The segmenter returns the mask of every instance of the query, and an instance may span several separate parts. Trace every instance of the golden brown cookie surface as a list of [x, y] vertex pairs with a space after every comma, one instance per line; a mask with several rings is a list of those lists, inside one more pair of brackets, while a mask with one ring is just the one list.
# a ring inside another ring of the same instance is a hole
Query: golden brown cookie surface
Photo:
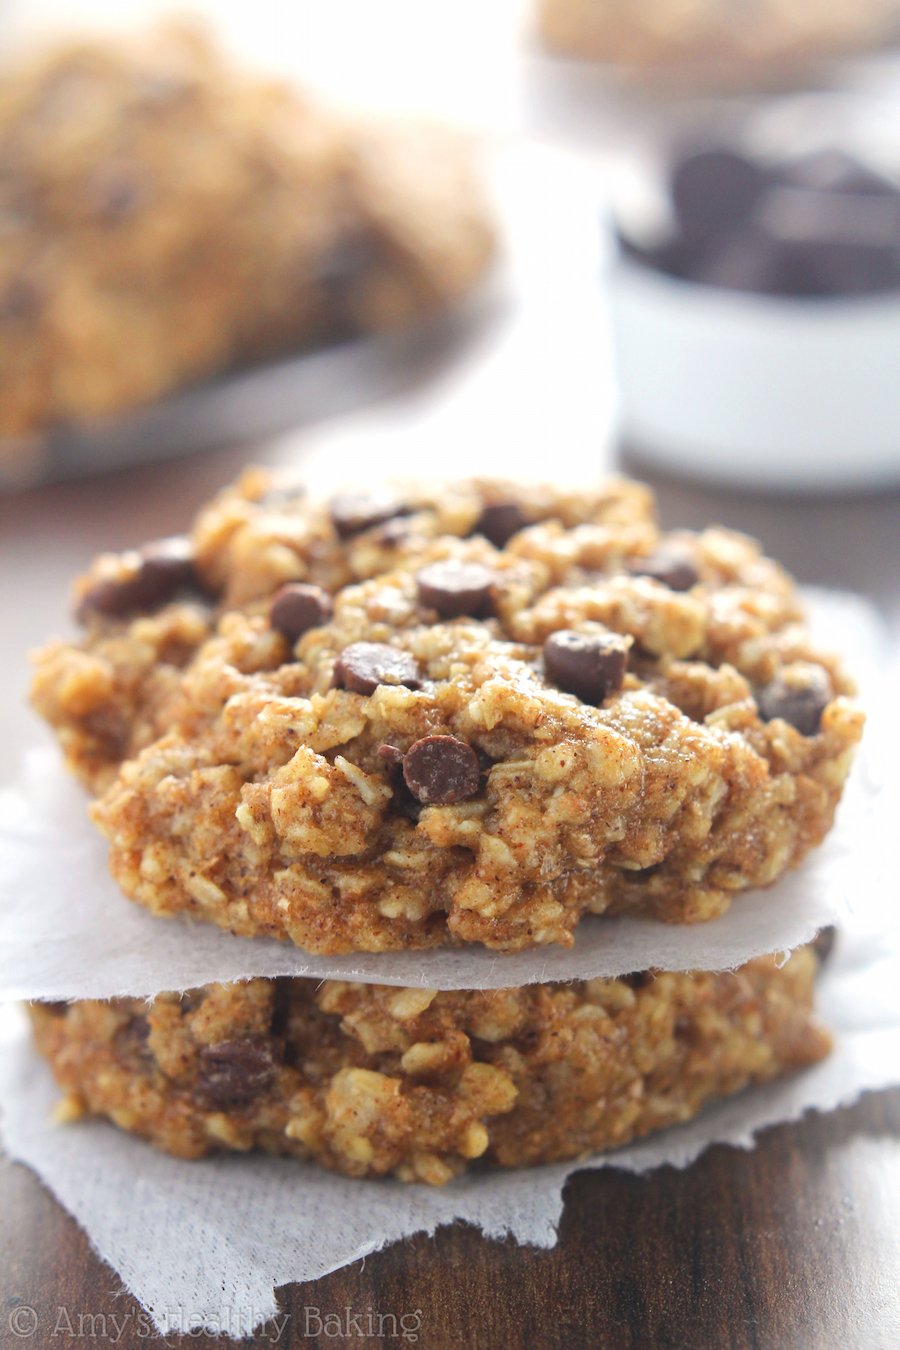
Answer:
[[194, 1158], [216, 1150], [258, 1148], [316, 1160], [349, 1176], [393, 1175], [440, 1185], [478, 1158], [510, 1167], [583, 1156], [694, 1117], [707, 1102], [816, 1062], [828, 1052], [829, 1039], [812, 1012], [812, 988], [818, 961], [810, 947], [780, 966], [773, 957], [759, 958], [736, 972], [648, 975], [495, 991], [450, 993], [304, 980], [255, 981], [155, 999], [31, 1006], [37, 1041], [68, 1096], [65, 1115], [98, 1114], [180, 1156]]
[[50, 646], [39, 656], [33, 702], [56, 729], [71, 765], [97, 796], [93, 817], [111, 844], [111, 869], [127, 895], [161, 914], [188, 913], [243, 934], [270, 934], [317, 952], [372, 951], [474, 941], [506, 950], [569, 941], [581, 914], [635, 912], [684, 923], [717, 916], [736, 893], [773, 882], [827, 833], [863, 722], [839, 664], [812, 647], [792, 583], [749, 539], [723, 531], [661, 534], [647, 490], [619, 479], [582, 494], [483, 482], [314, 502], [256, 471], [201, 512], [191, 537], [100, 560], [78, 588], [84, 641]]

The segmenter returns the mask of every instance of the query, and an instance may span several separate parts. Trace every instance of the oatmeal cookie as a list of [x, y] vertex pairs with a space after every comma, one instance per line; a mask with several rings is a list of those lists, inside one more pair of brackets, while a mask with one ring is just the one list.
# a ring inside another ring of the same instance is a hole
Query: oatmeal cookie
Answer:
[[773, 956], [756, 959], [735, 972], [641, 975], [493, 991], [442, 992], [300, 979], [259, 980], [142, 1000], [128, 999], [31, 1006], [37, 1043], [66, 1094], [62, 1118], [100, 1114], [179, 1157], [196, 1158], [217, 1150], [261, 1149], [311, 1159], [354, 1177], [393, 1174], [404, 1180], [442, 1184], [477, 1158], [507, 1167], [582, 1157], [692, 1118], [706, 1103], [819, 1061], [829, 1051], [830, 1039], [811, 1011], [817, 957], [812, 947], [799, 950], [782, 966]]
[[492, 252], [492, 231], [467, 149], [447, 132], [346, 122], [291, 89], [237, 72], [194, 31], [166, 28], [127, 45], [98, 42], [69, 45], [0, 78], [0, 386], [0, 436], [11, 437], [137, 407], [211, 375], [270, 355], [358, 333], [391, 328], [438, 310], [464, 294], [484, 269]]
[[76, 588], [84, 640], [50, 645], [39, 656], [32, 700], [58, 733], [69, 762], [96, 796], [92, 816], [111, 844], [111, 871], [127, 895], [159, 914], [187, 913], [245, 935], [274, 935], [316, 952], [374, 951], [474, 941], [503, 950], [570, 941], [581, 913], [640, 913], [685, 923], [721, 915], [735, 893], [772, 883], [820, 841], [829, 827], [863, 722], [840, 664], [811, 645], [793, 584], [753, 541], [721, 529], [661, 534], [647, 489], [623, 480], [572, 493], [487, 482], [314, 502], [256, 470], [201, 511], [191, 536], [100, 559]]
[[744, 0], [738, 8], [729, 0], [636, 0], [625, 6], [618, 0], [538, 0], [538, 23], [541, 40], [548, 49], [561, 55], [624, 65], [633, 69], [728, 83], [772, 83], [821, 61], [879, 47], [896, 38], [900, 22], [900, 6], [896, 0], [831, 0], [827, 6], [811, 5], [805, 0]]

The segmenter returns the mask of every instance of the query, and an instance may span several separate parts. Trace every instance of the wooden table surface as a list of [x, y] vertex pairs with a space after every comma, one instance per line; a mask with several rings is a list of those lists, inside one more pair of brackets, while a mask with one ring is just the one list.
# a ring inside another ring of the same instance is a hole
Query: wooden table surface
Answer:
[[[290, 1319], [257, 1333], [252, 1345], [342, 1344], [336, 1336], [315, 1335], [327, 1312], [338, 1314], [350, 1335], [371, 1314], [407, 1316], [406, 1328], [418, 1327], [418, 1345], [618, 1347], [759, 1347], [763, 1350], [871, 1350], [900, 1345], [900, 1091], [866, 1097], [850, 1109], [767, 1131], [749, 1154], [717, 1146], [683, 1173], [667, 1169], [640, 1179], [610, 1170], [577, 1175], [567, 1187], [559, 1245], [546, 1253], [490, 1241], [463, 1225], [406, 1241], [313, 1283], [282, 1289], [278, 1302]], [[0, 1346], [70, 1344], [70, 1326], [92, 1345], [159, 1346], [112, 1270], [96, 1259], [82, 1233], [28, 1170], [0, 1163]], [[183, 465], [27, 494], [2, 512], [0, 571], [27, 579], [36, 595], [34, 605], [6, 605], [4, 647], [20, 650], [45, 635], [50, 600], [91, 547], [151, 534], [173, 500], [186, 515], [243, 457], [236, 451]], [[752, 531], [804, 581], [853, 587], [876, 598], [896, 637], [900, 634], [900, 496], [893, 494], [820, 502], [776, 500], [658, 481], [663, 517], [668, 524], [696, 525], [714, 519]], [[18, 722], [7, 729], [10, 743], [28, 738]], [[202, 1336], [165, 1343], [213, 1345], [214, 1339]]]

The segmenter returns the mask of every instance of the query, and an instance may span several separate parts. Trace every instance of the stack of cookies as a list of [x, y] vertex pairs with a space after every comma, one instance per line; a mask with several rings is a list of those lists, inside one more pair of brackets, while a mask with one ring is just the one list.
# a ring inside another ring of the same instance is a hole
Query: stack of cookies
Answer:
[[66, 1095], [65, 1116], [103, 1115], [181, 1158], [252, 1147], [312, 1159], [346, 1174], [442, 1184], [477, 1161], [513, 1167], [585, 1156], [692, 1117], [709, 1102], [819, 1061], [830, 1047], [812, 1006], [824, 939], [790, 954], [757, 958], [735, 971], [672, 973], [657, 969], [651, 935], [642, 968], [614, 977], [444, 992], [427, 979], [435, 947], [510, 952], [574, 946], [579, 926], [635, 915], [663, 925], [711, 923], [798, 864], [829, 830], [864, 722], [840, 665], [812, 645], [792, 580], [749, 539], [720, 529], [662, 534], [648, 490], [620, 479], [580, 493], [486, 481], [312, 500], [295, 484], [252, 469], [199, 513], [190, 535], [99, 558], [76, 588], [81, 641], [48, 645], [39, 655], [32, 697], [92, 798], [91, 817], [110, 844], [110, 869], [126, 897], [174, 923], [194, 918], [248, 938], [270, 936], [320, 955], [421, 951], [422, 988], [298, 978], [254, 979], [132, 999], [32, 1006], [36, 1039]]

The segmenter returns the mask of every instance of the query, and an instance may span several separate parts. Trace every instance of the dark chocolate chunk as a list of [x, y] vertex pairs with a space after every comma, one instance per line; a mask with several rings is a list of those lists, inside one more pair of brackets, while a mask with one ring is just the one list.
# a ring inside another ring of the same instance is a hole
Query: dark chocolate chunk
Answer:
[[269, 1086], [275, 1072], [274, 1042], [263, 1036], [253, 1036], [242, 1039], [219, 1042], [201, 1048], [198, 1055], [198, 1070], [194, 1094], [203, 1109], [215, 1111], [247, 1106]]
[[387, 548], [393, 548], [403, 543], [410, 535], [410, 526], [408, 520], [404, 517], [394, 517], [389, 520], [379, 527], [375, 533], [374, 538], [378, 545]]
[[627, 665], [629, 645], [626, 639], [616, 634], [588, 634], [566, 629], [549, 635], [543, 646], [544, 669], [547, 678], [564, 691], [574, 694], [584, 702], [598, 704], [622, 686]]
[[197, 575], [190, 540], [181, 537], [156, 541], [140, 550], [138, 563], [134, 571], [120, 579], [112, 578], [99, 580], [84, 593], [77, 608], [77, 618], [82, 621], [92, 614], [121, 618], [145, 611], [153, 611], [170, 602], [182, 591], [193, 590], [202, 593], [202, 586]]
[[480, 563], [448, 559], [431, 564], [420, 571], [417, 576], [419, 598], [423, 604], [436, 610], [440, 618], [452, 618], [464, 615], [477, 618], [490, 614], [493, 609], [496, 572]]
[[412, 795], [423, 804], [451, 804], [473, 796], [480, 790], [481, 770], [476, 752], [467, 743], [449, 735], [430, 735], [412, 744], [403, 759], [404, 780]]
[[779, 718], [789, 723], [803, 736], [813, 736], [819, 731], [823, 712], [832, 698], [831, 685], [825, 672], [819, 668], [813, 667], [803, 673], [802, 678], [788, 679], [781, 674], [756, 692], [756, 702], [760, 717], [767, 722]]
[[765, 176], [758, 165], [739, 154], [725, 148], [708, 148], [688, 155], [675, 166], [672, 174], [670, 191], [674, 210], [681, 234], [687, 239], [708, 239], [722, 236], [750, 213], [765, 185]]
[[271, 627], [279, 632], [293, 645], [305, 632], [328, 621], [333, 613], [333, 602], [328, 593], [318, 586], [302, 583], [287, 583], [277, 592], [270, 607], [269, 618]]
[[503, 502], [485, 506], [473, 531], [481, 534], [498, 548], [503, 548], [512, 537], [530, 523], [519, 505], [514, 502]]
[[357, 642], [345, 648], [335, 664], [332, 682], [333, 686], [366, 695], [371, 694], [380, 684], [401, 685], [414, 690], [420, 688], [422, 683], [417, 663], [411, 655], [401, 649], [387, 644], [371, 642]]
[[634, 576], [644, 576], [654, 579], [672, 590], [681, 592], [691, 589], [699, 580], [697, 569], [689, 554], [684, 550], [673, 545], [662, 547], [647, 557], [632, 560], [628, 565], [628, 569]]
[[409, 514], [409, 508], [392, 498], [365, 494], [349, 494], [336, 497], [331, 501], [330, 510], [332, 523], [338, 535], [343, 539], [347, 539], [395, 517]]

